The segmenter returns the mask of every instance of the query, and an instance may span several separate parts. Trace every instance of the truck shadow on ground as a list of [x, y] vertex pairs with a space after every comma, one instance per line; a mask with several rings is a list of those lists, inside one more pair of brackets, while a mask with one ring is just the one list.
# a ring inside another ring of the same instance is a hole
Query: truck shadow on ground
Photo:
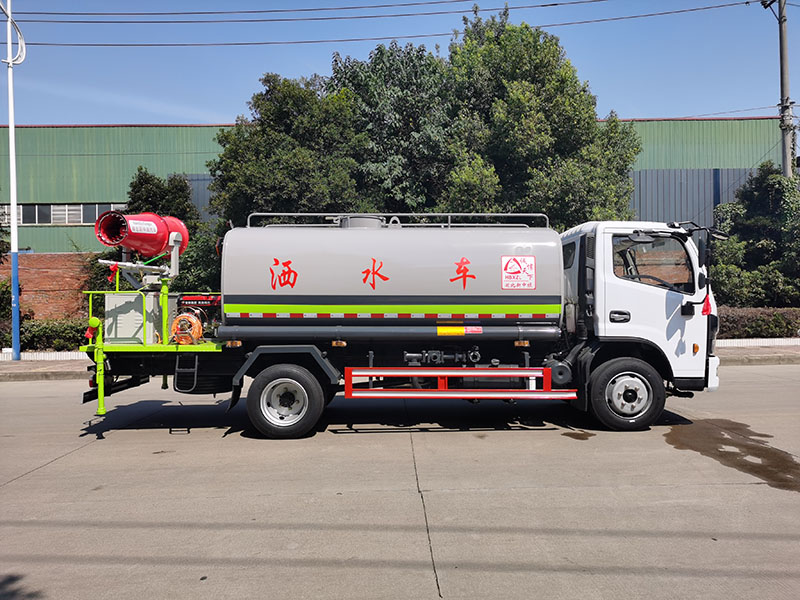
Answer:
[[40, 591], [26, 589], [23, 584], [20, 583], [24, 576], [17, 574], [9, 574], [5, 575], [0, 575], [0, 600], [31, 600], [45, 597]]
[[[563, 436], [582, 441], [588, 440], [606, 429], [589, 415], [574, 409], [565, 403], [531, 401], [512, 404], [495, 401], [476, 404], [454, 399], [430, 400], [351, 400], [340, 395], [327, 407], [317, 425], [306, 437], [326, 432], [336, 435], [383, 434], [418, 432], [442, 432], [522, 431], [560, 431]], [[175, 402], [164, 400], [145, 400], [113, 407], [104, 417], [96, 417], [86, 423], [80, 435], [103, 439], [106, 433], [116, 430], [145, 429], [163, 429], [174, 435], [188, 435], [196, 429], [224, 429], [223, 438], [235, 434], [248, 438], [264, 438], [251, 424], [247, 415], [244, 400], [228, 412], [228, 399], [219, 399], [206, 404]], [[666, 410], [654, 428], [691, 424], [690, 420]]]
[[[444, 399], [440, 400], [400, 400], [389, 403], [378, 401], [366, 406], [362, 400], [350, 400], [339, 396], [328, 407], [316, 428], [317, 432], [327, 431], [334, 434], [426, 432], [535, 431], [562, 431], [561, 435], [574, 439], [584, 441], [607, 429], [587, 414], [577, 410], [565, 403], [548, 401], [530, 401], [513, 404], [495, 401], [474, 404], [461, 400]], [[665, 411], [655, 428], [692, 423], [679, 415]]]

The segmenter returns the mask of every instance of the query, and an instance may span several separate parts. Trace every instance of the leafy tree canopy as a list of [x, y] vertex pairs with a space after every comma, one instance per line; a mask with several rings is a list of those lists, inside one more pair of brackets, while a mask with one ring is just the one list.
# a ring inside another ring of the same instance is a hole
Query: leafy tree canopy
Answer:
[[151, 173], [146, 168], [139, 166], [135, 175], [129, 185], [128, 200], [126, 212], [130, 214], [145, 212], [151, 212], [161, 216], [172, 216], [182, 220], [186, 225], [191, 237], [196, 232], [200, 222], [200, 215], [198, 210], [191, 201], [192, 193], [191, 187], [185, 175], [171, 174], [165, 179]]
[[269, 73], [261, 80], [263, 87], [250, 101], [250, 118], [240, 117], [235, 127], [217, 135], [223, 150], [218, 159], [210, 162], [214, 212], [239, 225], [254, 211], [293, 212], [373, 211], [392, 212], [546, 212], [556, 227], [567, 227], [592, 218], [627, 218], [632, 183], [628, 174], [640, 146], [631, 125], [621, 123], [612, 112], [605, 123], [598, 123], [594, 98], [585, 82], [581, 82], [556, 37], [524, 24], [510, 25], [507, 9], [496, 17], [464, 19], [464, 32], [450, 44], [448, 59], [426, 51], [423, 46], [378, 45], [365, 62], [335, 54], [330, 79], [288, 80]]
[[9, 234], [2, 224], [0, 227], [0, 265], [5, 261], [7, 252], [10, 252], [10, 242], [6, 239]]
[[800, 177], [788, 178], [781, 175], [781, 171], [770, 162], [765, 162], [736, 193], [737, 202], [719, 206], [715, 211], [717, 226], [731, 234], [730, 240], [716, 244], [715, 261], [712, 272], [715, 291], [721, 303], [733, 306], [764, 306], [781, 307], [800, 306], [800, 183]]

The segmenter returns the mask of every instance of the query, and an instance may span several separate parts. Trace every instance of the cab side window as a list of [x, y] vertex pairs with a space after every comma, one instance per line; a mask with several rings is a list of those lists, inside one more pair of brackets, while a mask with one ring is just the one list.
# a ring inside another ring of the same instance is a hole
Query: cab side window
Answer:
[[668, 289], [688, 294], [694, 293], [695, 287], [691, 260], [682, 242], [674, 237], [656, 237], [648, 242], [632, 241], [628, 236], [616, 235], [613, 238], [613, 261], [614, 273], [617, 277], [639, 283]]

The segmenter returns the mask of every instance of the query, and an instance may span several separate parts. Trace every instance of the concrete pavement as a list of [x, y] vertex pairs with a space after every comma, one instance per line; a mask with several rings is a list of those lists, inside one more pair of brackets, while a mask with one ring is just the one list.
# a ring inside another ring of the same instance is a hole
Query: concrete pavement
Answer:
[[0, 383], [0, 598], [438, 598], [797, 598], [800, 594], [800, 452], [799, 367], [791, 366], [723, 367], [721, 391], [670, 401], [663, 420], [648, 432], [610, 433], [564, 405], [402, 401], [360, 404], [337, 397], [327, 410], [318, 432], [302, 440], [261, 440], [250, 427], [242, 405], [227, 413], [224, 399], [175, 395], [154, 383], [111, 397], [106, 418], [93, 417], [93, 406], [78, 403], [85, 384], [79, 381]]

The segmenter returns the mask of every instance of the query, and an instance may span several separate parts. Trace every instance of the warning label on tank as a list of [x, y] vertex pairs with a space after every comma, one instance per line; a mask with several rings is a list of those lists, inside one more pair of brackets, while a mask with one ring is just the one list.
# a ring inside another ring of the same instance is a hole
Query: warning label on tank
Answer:
[[535, 256], [501, 256], [501, 289], [506, 290], [528, 289], [531, 290], [536, 289], [535, 262]]
[[156, 224], [149, 221], [145, 221], [129, 219], [127, 222], [129, 228], [132, 233], [143, 234], [157, 234], [158, 230]]

